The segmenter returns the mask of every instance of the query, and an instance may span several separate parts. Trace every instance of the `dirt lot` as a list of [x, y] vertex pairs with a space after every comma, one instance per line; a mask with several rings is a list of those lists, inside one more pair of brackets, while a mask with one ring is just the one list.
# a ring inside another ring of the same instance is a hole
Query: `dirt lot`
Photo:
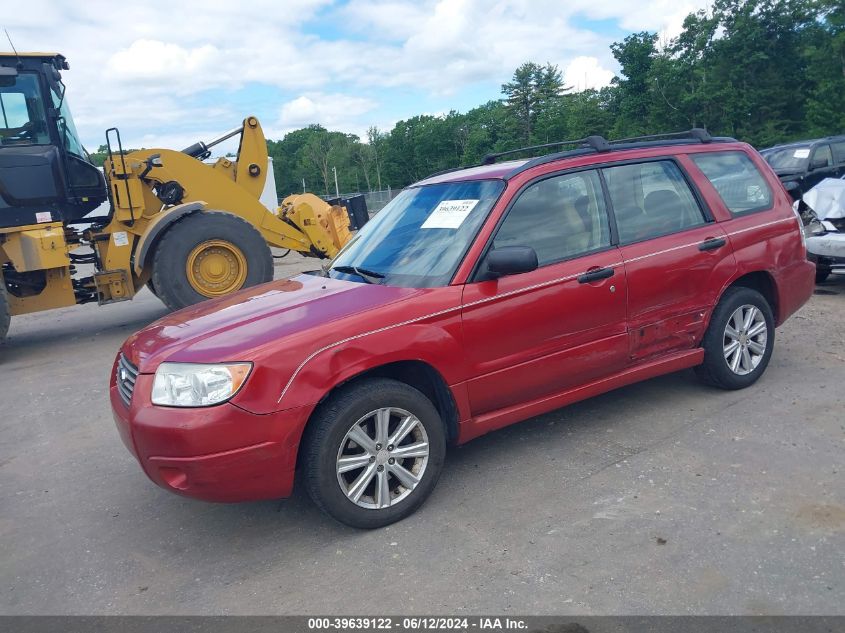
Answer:
[[[419, 613], [618, 614], [649, 613], [842, 614], [845, 591], [845, 395], [845, 279], [822, 285], [810, 303], [781, 329], [769, 371], [753, 389], [728, 393], [705, 388], [688, 371], [648, 381], [531, 420], [451, 450], [437, 491], [417, 515], [390, 528], [371, 532], [350, 530], [324, 518], [301, 493], [286, 501], [218, 506], [179, 498], [152, 485], [122, 445], [113, 426], [107, 400], [107, 378], [115, 352], [128, 334], [165, 313], [160, 303], [146, 291], [134, 301], [104, 308], [86, 306], [13, 319], [9, 342], [0, 352], [0, 613], [102, 614], [337, 613], [370, 615]], [[279, 275], [300, 265], [293, 255]]]

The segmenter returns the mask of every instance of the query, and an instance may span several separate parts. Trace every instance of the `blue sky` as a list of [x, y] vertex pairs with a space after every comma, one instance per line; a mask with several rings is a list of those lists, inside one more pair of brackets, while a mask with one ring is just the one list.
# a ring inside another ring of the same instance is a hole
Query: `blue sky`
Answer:
[[84, 144], [92, 150], [102, 143], [104, 129], [117, 124], [127, 146], [179, 148], [233, 128], [249, 113], [259, 116], [268, 138], [279, 138], [290, 130], [312, 123], [362, 135], [371, 124], [389, 130], [397, 120], [420, 114], [442, 114], [452, 109], [463, 111], [500, 96], [500, 88], [519, 64], [527, 60], [556, 63], [574, 88], [606, 86], [618, 69], [608, 47], [635, 30], [657, 31], [665, 39], [678, 34], [684, 15], [707, 4], [704, 0], [567, 0], [345, 0], [253, 0], [244, 7], [218, 0], [116, 4], [101, 0], [73, 1], [29, 0], [30, 11], [5, 11], [3, 20], [19, 50], [58, 50], [68, 57], [72, 69], [65, 73], [67, 93]]

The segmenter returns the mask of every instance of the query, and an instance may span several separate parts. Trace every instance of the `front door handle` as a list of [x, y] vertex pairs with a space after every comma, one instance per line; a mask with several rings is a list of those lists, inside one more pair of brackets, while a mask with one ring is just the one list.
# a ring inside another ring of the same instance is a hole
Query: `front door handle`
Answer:
[[699, 251], [708, 251], [717, 249], [722, 247], [726, 245], [726, 238], [709, 238], [699, 244]]
[[614, 268], [595, 268], [588, 271], [577, 278], [577, 281], [582, 284], [592, 282], [611, 277], [614, 275]]

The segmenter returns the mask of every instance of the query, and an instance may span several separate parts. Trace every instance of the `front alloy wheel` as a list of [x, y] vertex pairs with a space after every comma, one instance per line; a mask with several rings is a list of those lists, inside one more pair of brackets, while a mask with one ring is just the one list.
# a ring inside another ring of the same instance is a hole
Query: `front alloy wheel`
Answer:
[[373, 528], [388, 525], [411, 514], [421, 505], [434, 489], [444, 461], [446, 437], [443, 423], [436, 408], [424, 394], [407, 384], [387, 378], [373, 378], [354, 381], [337, 389], [317, 410], [307, 426], [302, 443], [302, 480], [310, 496], [321, 509], [338, 521], [354, 527]]
[[362, 508], [381, 509], [399, 503], [408, 497], [417, 486], [424, 475], [429, 459], [429, 440], [424, 427], [417, 417], [404, 409], [385, 407], [368, 413], [352, 425], [342, 441], [337, 457], [336, 467], [338, 483], [348, 499]]

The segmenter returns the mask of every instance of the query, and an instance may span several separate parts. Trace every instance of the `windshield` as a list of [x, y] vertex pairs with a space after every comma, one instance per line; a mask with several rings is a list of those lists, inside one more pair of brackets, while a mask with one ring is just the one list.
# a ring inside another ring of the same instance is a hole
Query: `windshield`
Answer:
[[329, 274], [333, 277], [360, 280], [406, 287], [432, 287], [448, 285], [460, 262], [488, 213], [504, 188], [504, 182], [496, 180], [445, 183], [405, 189], [370, 221], [362, 229], [332, 262]]
[[777, 170], [788, 170], [801, 171], [805, 169], [808, 162], [811, 150], [811, 145], [793, 145], [786, 147], [773, 149], [762, 152], [763, 156], [772, 167]]
[[0, 146], [49, 144], [50, 142], [46, 121], [44, 104], [40, 93], [37, 75], [23, 73], [0, 85]]

